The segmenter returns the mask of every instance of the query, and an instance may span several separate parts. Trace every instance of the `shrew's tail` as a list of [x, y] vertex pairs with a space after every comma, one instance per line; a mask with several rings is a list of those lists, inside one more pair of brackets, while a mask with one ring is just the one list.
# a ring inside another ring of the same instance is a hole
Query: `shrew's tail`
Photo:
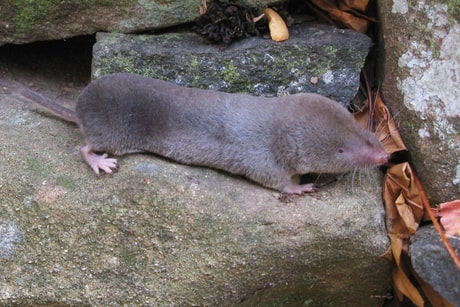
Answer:
[[52, 100], [43, 96], [40, 94], [29, 89], [24, 89], [21, 91], [21, 95], [31, 100], [45, 108], [49, 110], [61, 118], [68, 121], [78, 124], [78, 120], [75, 111], [64, 107]]

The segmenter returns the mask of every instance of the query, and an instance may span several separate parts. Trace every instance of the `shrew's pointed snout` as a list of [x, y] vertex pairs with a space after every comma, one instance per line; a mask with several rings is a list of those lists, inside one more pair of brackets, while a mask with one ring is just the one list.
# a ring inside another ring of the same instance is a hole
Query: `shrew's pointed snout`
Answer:
[[381, 165], [387, 164], [389, 162], [390, 158], [390, 154], [385, 151], [382, 151], [384, 152], [378, 154], [375, 156], [375, 160], [376, 164]]

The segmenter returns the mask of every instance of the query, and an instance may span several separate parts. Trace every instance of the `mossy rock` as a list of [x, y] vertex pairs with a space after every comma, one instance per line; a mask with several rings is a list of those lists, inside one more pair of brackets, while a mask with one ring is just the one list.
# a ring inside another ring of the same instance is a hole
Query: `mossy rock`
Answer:
[[290, 40], [280, 43], [260, 37], [253, 37], [234, 42], [229, 46], [212, 44], [193, 33], [171, 33], [160, 35], [129, 35], [113, 33], [99, 33], [94, 47], [92, 68], [93, 78], [116, 72], [130, 72], [174, 82], [180, 85], [231, 92], [248, 92], [256, 95], [277, 96], [302, 92], [315, 92], [329, 97], [346, 105], [352, 100], [358, 90], [360, 73], [371, 44], [370, 39], [366, 36], [350, 30], [338, 30], [330, 26], [312, 23], [290, 27]]

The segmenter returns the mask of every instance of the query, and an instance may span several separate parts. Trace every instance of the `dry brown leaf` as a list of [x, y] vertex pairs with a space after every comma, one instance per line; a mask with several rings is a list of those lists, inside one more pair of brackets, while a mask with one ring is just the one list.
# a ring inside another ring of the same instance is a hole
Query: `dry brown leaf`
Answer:
[[[393, 233], [398, 233], [402, 238], [407, 238], [415, 232], [424, 214], [423, 202], [420, 196], [418, 187], [414, 182], [414, 175], [409, 163], [402, 163], [393, 166], [387, 170], [384, 181], [384, 198], [387, 211], [387, 218], [391, 219], [387, 223], [388, 232]], [[404, 223], [398, 225], [394, 223]]]
[[407, 249], [403, 246], [408, 242], [404, 242], [403, 238], [397, 234], [393, 233], [389, 233], [388, 235], [389, 235], [391, 246], [391, 250], [393, 254], [393, 258], [397, 266], [399, 267], [401, 263], [400, 258], [401, 260], [401, 256], [403, 249]]
[[349, 13], [343, 11], [339, 9], [339, 8], [334, 0], [312, 0], [312, 2], [323, 10], [327, 12], [332, 19], [341, 23], [345, 26], [359, 32], [366, 33], [369, 22], [365, 19], [361, 18]]
[[339, 10], [330, 10], [329, 13], [331, 17], [332, 18], [336, 20], [341, 22], [346, 27], [354, 30], [361, 33], [365, 33], [367, 30], [369, 22], [368, 20], [361, 18], [358, 17], [352, 14]]
[[[409, 166], [408, 162], [394, 165], [388, 169], [384, 179], [383, 195], [386, 214], [386, 225], [391, 244], [391, 251], [396, 265], [393, 271], [393, 279], [395, 287], [395, 293], [401, 302], [404, 296], [408, 297], [416, 306], [423, 306], [424, 301], [419, 292], [412, 283], [409, 276], [414, 274], [411, 269], [408, 257], [409, 237], [415, 233], [425, 215], [428, 214], [438, 232], [443, 243], [460, 270], [460, 260], [446, 238], [430, 207], [429, 203], [420, 181]], [[374, 100], [370, 96], [371, 106], [366, 102], [362, 110], [355, 115], [356, 120], [366, 127], [373, 123], [368, 118], [372, 116], [376, 125], [375, 134], [386, 150], [390, 153], [407, 150], [404, 144], [390, 113], [377, 92], [374, 96]], [[424, 283], [419, 282], [425, 294], [434, 306], [449, 306], [449, 302], [441, 298]], [[460, 200], [452, 202], [456, 210], [451, 219], [459, 223], [454, 226], [458, 231], [460, 227]], [[369, 115], [370, 111], [374, 113]]]
[[406, 227], [404, 222], [401, 217], [394, 202], [397, 197], [401, 194], [396, 192], [397, 196], [394, 195], [393, 186], [398, 184], [393, 182], [392, 178], [385, 179], [383, 196], [385, 205], [386, 217], [386, 224], [387, 230], [389, 235], [393, 234], [397, 235], [402, 238], [409, 238], [409, 233]]
[[393, 269], [392, 274], [394, 285], [395, 293], [399, 301], [403, 301], [403, 295], [407, 297], [413, 301], [417, 306], [423, 306], [423, 300], [419, 292], [412, 283], [409, 279], [405, 262], [401, 261], [403, 254], [407, 254], [408, 240], [400, 237], [396, 234], [389, 234], [391, 245], [391, 249], [395, 262], [395, 266]]
[[396, 267], [393, 271], [393, 280], [395, 287], [397, 291], [399, 301], [402, 301], [402, 297], [401, 294], [409, 298], [412, 302], [414, 304], [421, 307], [424, 306], [424, 301], [418, 290], [415, 287], [404, 272]]
[[446, 231], [446, 234], [452, 236], [456, 235], [460, 237], [460, 200], [456, 200], [440, 204], [436, 215], [441, 217], [440, 221]]
[[279, 42], [287, 40], [289, 38], [289, 34], [288, 29], [286, 24], [282, 18], [277, 12], [270, 8], [265, 9], [265, 16], [267, 17], [270, 34], [272, 40]]
[[377, 94], [375, 101], [375, 112], [376, 134], [377, 137], [384, 147], [389, 153], [393, 153], [398, 151], [407, 150], [407, 149], [400, 135], [396, 125], [388, 109], [383, 102], [379, 94]]
[[352, 9], [358, 10], [362, 12], [366, 11], [367, 8], [369, 3], [369, 0], [341, 0], [343, 1], [339, 1], [339, 8], [343, 10], [345, 10], [346, 7]]
[[387, 170], [384, 180], [384, 188], [383, 193], [386, 215], [386, 225], [391, 244], [391, 248], [396, 265], [393, 271], [393, 279], [396, 293], [400, 301], [402, 301], [402, 295], [407, 296], [416, 306], [423, 306], [424, 301], [419, 292], [412, 283], [408, 277], [409, 273], [408, 264], [401, 260], [408, 250], [410, 236], [415, 233], [424, 214], [423, 200], [421, 198], [418, 191], [419, 187], [414, 181], [416, 177], [408, 163], [402, 163], [393, 166]]
[[410, 235], [413, 235], [418, 227], [420, 220], [418, 223], [415, 219], [415, 215], [413, 211], [411, 206], [406, 202], [406, 198], [404, 196], [402, 192], [395, 201], [396, 207], [398, 211], [398, 212], [405, 224]]
[[446, 236], [441, 226], [437, 220], [428, 201], [428, 199], [424, 191], [421, 182], [415, 175], [414, 179], [415, 183], [419, 188], [420, 192], [420, 196], [422, 199], [426, 212], [429, 216], [431, 221], [432, 221], [434, 226], [438, 233], [442, 242], [459, 270], [460, 270], [460, 259], [457, 254], [457, 253], [452, 246]]
[[[404, 144], [393, 119], [388, 109], [383, 102], [379, 94], [374, 92], [371, 98], [372, 108], [369, 107], [369, 98], [364, 102], [364, 106], [357, 112], [354, 113], [355, 119], [364, 129], [371, 130], [369, 126], [370, 121], [368, 117], [372, 116], [372, 121], [374, 124], [372, 126], [376, 127], [374, 134], [388, 153], [392, 154], [392, 153], [400, 151], [407, 150]], [[369, 109], [371, 109], [373, 114], [369, 114]]]
[[365, 13], [358, 10], [352, 9], [347, 6], [346, 5], [339, 2], [339, 9], [343, 11], [348, 12], [359, 18], [366, 20], [370, 22], [376, 23], [378, 21], [376, 18], [366, 15]]
[[391, 262], [394, 261], [393, 253], [391, 248], [391, 244], [390, 247], [390, 248], [381, 255], [380, 256], [380, 257], [385, 259]]
[[370, 100], [366, 99], [362, 108], [358, 111], [353, 113], [354, 117], [357, 122], [362, 128], [366, 130], [370, 130], [370, 128], [368, 124], [369, 122], [369, 104], [368, 106], [369, 101]]

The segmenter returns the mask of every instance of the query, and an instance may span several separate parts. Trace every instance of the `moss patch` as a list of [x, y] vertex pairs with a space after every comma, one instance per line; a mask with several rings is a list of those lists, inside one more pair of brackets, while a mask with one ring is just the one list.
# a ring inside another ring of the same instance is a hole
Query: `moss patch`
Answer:
[[224, 67], [223, 71], [222, 76], [224, 80], [225, 81], [232, 84], [232, 83], [236, 83], [240, 77], [240, 74], [235, 66], [232, 59], [224, 62]]
[[48, 1], [23, 0], [22, 2], [18, 1], [15, 6], [16, 12], [16, 16], [15, 23], [16, 23], [18, 32], [26, 34], [25, 33], [34, 28], [37, 21], [42, 20], [55, 14], [59, 9], [62, 1], [57, 2], [52, 0]]
[[15, 16], [14, 22], [17, 32], [23, 35], [30, 31], [35, 31], [40, 28], [42, 24], [50, 23], [70, 14], [74, 11], [84, 8], [90, 8], [97, 9], [97, 7], [126, 6], [132, 5], [136, 0], [86, 0], [76, 1], [54, 0], [22, 0], [13, 2], [12, 8]]

